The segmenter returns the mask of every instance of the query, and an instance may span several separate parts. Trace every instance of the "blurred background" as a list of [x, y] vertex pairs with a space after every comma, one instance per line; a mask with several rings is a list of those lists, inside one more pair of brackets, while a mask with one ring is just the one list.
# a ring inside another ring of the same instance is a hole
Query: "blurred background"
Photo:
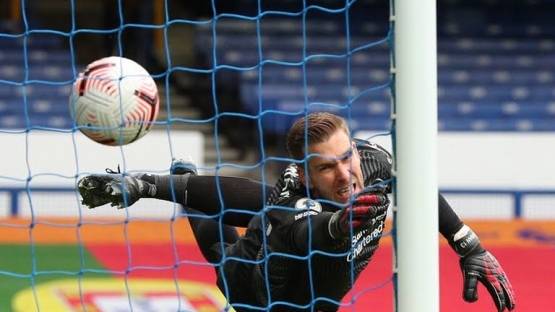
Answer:
[[[113, 0], [91, 1], [50, 0], [8, 0], [0, 2], [0, 137], [4, 159], [0, 183], [1, 218], [0, 233], [16, 246], [5, 253], [20, 255], [0, 269], [4, 284], [34, 285], [33, 274], [27, 275], [37, 256], [54, 254], [52, 247], [39, 251], [33, 242], [49, 243], [64, 229], [74, 231], [62, 241], [80, 246], [54, 252], [69, 255], [66, 271], [84, 272], [74, 264], [89, 260], [89, 269], [125, 270], [132, 263], [116, 262], [105, 249], [118, 250], [124, 258], [131, 240], [157, 249], [162, 246], [143, 234], [128, 234], [122, 221], [116, 247], [108, 244], [107, 228], [92, 230], [90, 241], [84, 240], [90, 232], [80, 232], [82, 221], [91, 218], [121, 218], [122, 212], [99, 213], [83, 210], [73, 189], [65, 186], [81, 173], [117, 165], [117, 157], [103, 156], [111, 153], [85, 140], [60, 145], [59, 138], [76, 132], [68, 111], [68, 94], [77, 73], [93, 60], [110, 55], [127, 56], [144, 66], [157, 81], [161, 100], [161, 110], [152, 134], [137, 142], [138, 151], [127, 154], [132, 165], [147, 163], [149, 169], [166, 170], [168, 132], [177, 134], [171, 143], [180, 157], [193, 155], [202, 172], [238, 175], [273, 183], [287, 162], [283, 139], [290, 125], [308, 111], [332, 111], [347, 118], [354, 136], [372, 139], [390, 149], [391, 105], [390, 57], [392, 39], [389, 1], [284, 0], [280, 1], [230, 0]], [[555, 272], [540, 259], [555, 258], [555, 167], [551, 165], [555, 152], [555, 26], [553, 19], [555, 0], [437, 0], [438, 67], [439, 185], [462, 218], [474, 223], [479, 234], [502, 256], [525, 298], [519, 311], [549, 311], [544, 305], [555, 288]], [[460, 299], [457, 267], [442, 268], [449, 277], [446, 298]], [[27, 186], [47, 176], [41, 169], [65, 173], [60, 187], [50, 180], [31, 192]], [[36, 217], [70, 218], [41, 224], [52, 230], [39, 239]], [[183, 258], [198, 253], [186, 232], [176, 243], [187, 245]], [[445, 311], [489, 311], [489, 305], [445, 307]], [[122, 218], [150, 215], [155, 204], [150, 202]], [[0, 291], [0, 305], [10, 306], [15, 289]], [[543, 282], [532, 285], [528, 274], [520, 266], [525, 262]], [[44, 130], [60, 137], [40, 137], [31, 141], [25, 136]], [[154, 215], [174, 222], [174, 208]], [[145, 248], [134, 257], [154, 266]], [[158, 250], [173, 266], [172, 249]], [[391, 264], [386, 255], [375, 265], [381, 269]], [[83, 256], [80, 248], [85, 244], [94, 257]], [[84, 148], [80, 156], [74, 155], [75, 145]], [[154, 232], [174, 231], [150, 225]], [[55, 270], [61, 267], [44, 265], [43, 269]], [[96, 164], [96, 169], [84, 166], [87, 162]], [[362, 302], [379, 302], [379, 296]], [[173, 235], [159, 239], [173, 241]], [[163, 150], [156, 158], [151, 153]]]
[[[293, 121], [304, 114], [303, 109], [310, 103], [307, 110], [331, 110], [348, 117], [353, 131], [388, 131], [390, 126], [389, 64], [389, 1], [374, 0], [353, 1], [346, 11], [343, 1], [306, 1], [306, 6], [315, 5], [302, 15], [303, 1], [262, 1], [259, 9], [257, 1], [131, 1], [81, 1], [54, 0], [47, 1], [3, 1], [1, 31], [18, 37], [1, 36], [2, 52], [0, 78], [10, 82], [43, 78], [54, 82], [60, 90], [51, 92], [51, 85], [29, 83], [26, 95], [29, 102], [28, 116], [39, 125], [69, 128], [71, 124], [65, 105], [69, 86], [76, 72], [94, 60], [109, 55], [122, 55], [137, 61], [149, 70], [159, 83], [162, 101], [159, 129], [193, 129], [206, 134], [205, 165], [213, 168], [219, 161], [247, 165], [257, 164], [265, 156], [285, 156], [283, 135]], [[481, 133], [490, 131], [515, 132], [542, 132], [554, 130], [555, 103], [553, 94], [554, 42], [554, 27], [550, 20], [555, 3], [547, 0], [475, 1], [439, 0], [438, 8], [439, 131]], [[11, 108], [12, 101], [22, 101], [21, 88], [2, 83], [0, 128], [26, 127], [22, 112]], [[267, 164], [269, 181], [283, 164], [269, 160]], [[260, 173], [254, 168], [240, 173], [260, 178]], [[217, 146], [214, 134], [217, 126]]]

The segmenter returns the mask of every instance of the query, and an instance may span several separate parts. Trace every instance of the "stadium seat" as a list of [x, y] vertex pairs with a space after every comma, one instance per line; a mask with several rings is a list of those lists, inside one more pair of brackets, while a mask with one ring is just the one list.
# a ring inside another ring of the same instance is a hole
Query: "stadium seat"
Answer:
[[391, 78], [389, 72], [386, 68], [354, 68], [350, 69], [338, 67], [308, 66], [285, 66], [277, 64], [268, 64], [260, 69], [241, 72], [241, 77], [244, 82], [258, 82], [260, 72], [261, 73], [263, 83], [274, 83], [285, 82], [299, 85], [305, 82], [310, 85], [315, 84], [341, 84], [345, 85], [349, 82], [354, 85], [365, 85], [369, 87], [379, 85], [388, 84]]
[[0, 50], [0, 65], [4, 66], [7, 65], [20, 65], [24, 67], [26, 62], [31, 66], [33, 66], [47, 63], [48, 64], [54, 66], [71, 66], [71, 56], [69, 51], [58, 51], [36, 50], [32, 50], [27, 53], [27, 57], [22, 51], [16, 50], [10, 50], [6, 49], [4, 50]]
[[35, 115], [26, 117], [19, 114], [15, 115], [4, 115], [0, 116], [0, 129], [12, 129], [16, 130], [33, 129], [42, 128], [57, 129], [61, 129], [65, 130], [73, 128], [73, 124], [71, 119], [69, 115]]
[[68, 95], [78, 69], [74, 66], [70, 51], [61, 48], [59, 35], [40, 32], [25, 32], [26, 28], [16, 22], [0, 21], [3, 32], [0, 36], [0, 129], [29, 129], [40, 127], [70, 129], [73, 125], [69, 114]]
[[466, 51], [470, 53], [502, 53], [508, 55], [515, 54], [529, 54], [546, 53], [555, 51], [555, 40], [547, 38], [538, 39], [520, 38], [485, 38], [461, 37], [458, 36], [453, 38], [451, 37], [442, 38], [438, 42], [438, 50], [444, 53], [459, 53], [463, 51]]
[[46, 60], [44, 64], [36, 64], [24, 66], [18, 65], [5, 65], [0, 68], [0, 79], [13, 82], [35, 81], [39, 81], [55, 83], [67, 82], [68, 83], [73, 81], [77, 73], [75, 71], [72, 67], [51, 65]]
[[440, 131], [496, 131], [494, 132], [505, 131], [555, 131], [555, 125], [552, 121], [543, 119], [513, 118], [498, 118], [500, 119], [486, 118], [479, 119], [473, 118], [445, 118], [439, 120], [438, 126]]
[[501, 103], [514, 100], [539, 101], [551, 101], [555, 94], [555, 89], [549, 85], [542, 85], [538, 86], [532, 85], [519, 86], [503, 85], [485, 85], [458, 86], [452, 85], [453, 86], [440, 87], [438, 91], [439, 101], [442, 102], [451, 102], [455, 100], [484, 101]]
[[0, 99], [16, 100], [31, 99], [63, 99], [67, 101], [69, 94], [70, 94], [71, 84], [30, 83], [25, 85], [20, 83], [14, 84], [0, 83]]
[[551, 71], [544, 69], [496, 69], [492, 70], [479, 68], [459, 69], [455, 69], [445, 68], [438, 72], [439, 86], [462, 85], [500, 86], [502, 85], [510, 87], [526, 86], [531, 85], [540, 86], [544, 85], [549, 86], [553, 85], [555, 81], [555, 74]]
[[554, 103], [536, 102], [515, 102], [517, 101], [500, 103], [494, 102], [474, 102], [468, 101], [454, 104], [443, 104], [439, 106], [439, 114], [440, 118], [467, 118], [471, 117], [481, 119], [485, 118], [490, 119], [497, 119], [505, 117], [511, 117], [530, 118], [531, 120], [540, 119], [546, 116], [551, 116], [555, 115], [555, 107]]

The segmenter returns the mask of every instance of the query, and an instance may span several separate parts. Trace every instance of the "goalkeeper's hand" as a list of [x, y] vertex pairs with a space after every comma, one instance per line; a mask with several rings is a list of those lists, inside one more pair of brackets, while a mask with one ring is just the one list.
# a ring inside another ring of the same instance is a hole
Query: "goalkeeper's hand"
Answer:
[[477, 290], [478, 282], [482, 283], [488, 291], [492, 298], [497, 308], [498, 312], [502, 312], [506, 309], [510, 311], [514, 309], [515, 305], [515, 295], [511, 284], [503, 269], [494, 256], [483, 248], [480, 243], [479, 239], [476, 235], [468, 226], [464, 225], [449, 241], [450, 244], [460, 257], [460, 265], [463, 275], [463, 299], [468, 302], [475, 302], [478, 298]]
[[91, 208], [95, 208], [109, 203], [111, 206], [115, 206], [119, 209], [131, 206], [141, 198], [146, 197], [153, 197], [156, 193], [156, 186], [133, 176], [109, 175], [90, 175], [82, 178], [78, 181], [77, 188], [82, 197], [82, 204]]
[[333, 214], [328, 224], [329, 232], [333, 238], [339, 238], [348, 236], [352, 229], [354, 233], [369, 220], [374, 218], [386, 211], [389, 205], [389, 200], [383, 189], [385, 188], [369, 188], [371, 189], [364, 190], [358, 194], [352, 204], [345, 207]]

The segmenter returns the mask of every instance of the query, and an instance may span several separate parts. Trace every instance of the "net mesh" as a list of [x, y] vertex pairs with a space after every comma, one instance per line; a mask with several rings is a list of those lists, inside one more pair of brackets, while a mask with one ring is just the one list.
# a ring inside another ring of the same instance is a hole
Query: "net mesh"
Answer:
[[[287, 1], [273, 2], [244, 0], [232, 8], [212, 2], [207, 14], [185, 19], [164, 1], [140, 1], [128, 7], [119, 0], [105, 7], [73, 2], [52, 5], [67, 14], [52, 24], [44, 22], [40, 5], [28, 7], [26, 1], [12, 2], [21, 6], [20, 18], [2, 20], [0, 35], [0, 136], [11, 153], [3, 153], [11, 167], [0, 174], [0, 191], [4, 218], [0, 227], [14, 245], [14, 262], [0, 267], [0, 280], [14, 286], [0, 294], [11, 310], [21, 311], [88, 310], [113, 311], [117, 309], [140, 311], [200, 311], [206, 308], [230, 309], [213, 284], [213, 269], [200, 256], [187, 225], [179, 216], [182, 211], [176, 205], [145, 200], [128, 210], [103, 209], [89, 210], [81, 204], [74, 186], [79, 177], [121, 164], [125, 173], [140, 172], [167, 173], [172, 156], [192, 155], [206, 173], [227, 166], [243, 169], [263, 168], [271, 158], [286, 164], [289, 160], [282, 151], [267, 155], [266, 147], [276, 137], [279, 147], [287, 130], [296, 119], [314, 111], [330, 111], [346, 118], [353, 134], [367, 140], [378, 132], [386, 135], [390, 126], [389, 69], [391, 36], [388, 19], [388, 2], [377, 6], [375, 1]], [[133, 58], [147, 68], [158, 83], [162, 102], [160, 117], [151, 133], [130, 146], [106, 148], [83, 137], [69, 116], [68, 95], [77, 75], [89, 61], [109, 54]], [[363, 276], [344, 300], [342, 309], [364, 311], [369, 302], [368, 293], [385, 288], [392, 280], [390, 255], [377, 256], [375, 269]], [[229, 157], [224, 152], [222, 139], [244, 150], [258, 151], [254, 165]], [[88, 24], [87, 14], [112, 18], [104, 25]], [[206, 141], [214, 141], [214, 156], [209, 160]], [[182, 99], [190, 109], [198, 113], [183, 114]], [[263, 182], [272, 183], [272, 177], [262, 175]]]

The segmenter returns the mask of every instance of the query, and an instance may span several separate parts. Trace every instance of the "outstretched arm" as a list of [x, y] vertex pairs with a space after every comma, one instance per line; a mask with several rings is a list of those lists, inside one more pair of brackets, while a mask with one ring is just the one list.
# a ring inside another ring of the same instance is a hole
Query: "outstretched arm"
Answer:
[[[223, 216], [222, 222], [229, 225], [246, 228], [254, 213], [261, 211], [264, 207], [264, 203], [273, 187], [251, 179], [239, 177], [193, 176], [189, 180], [187, 188], [187, 202], [186, 206], [202, 211], [208, 215], [217, 215], [222, 213], [223, 209], [227, 210]], [[230, 209], [237, 210], [237, 212], [231, 212]]]
[[127, 207], [132, 205], [141, 198], [154, 198], [177, 203], [196, 210], [214, 218], [221, 218], [224, 224], [246, 228], [253, 215], [263, 209], [265, 199], [270, 193], [271, 187], [259, 182], [250, 179], [238, 177], [180, 175], [155, 175], [145, 174], [133, 175], [107, 174], [86, 176], [79, 181], [78, 188], [83, 198], [82, 203], [90, 208], [93, 208], [107, 204], [121, 208]]
[[498, 312], [503, 312], [506, 308], [510, 311], [514, 309], [515, 305], [515, 295], [511, 284], [503, 269], [493, 255], [483, 248], [477, 235], [466, 225], [461, 221], [443, 196], [439, 193], [439, 228], [441, 233], [448, 241], [450, 245], [460, 257], [460, 265], [463, 275], [463, 297], [466, 302], [474, 302], [478, 299], [477, 290], [478, 282], [482, 283], [488, 291], [492, 298], [497, 308]]

